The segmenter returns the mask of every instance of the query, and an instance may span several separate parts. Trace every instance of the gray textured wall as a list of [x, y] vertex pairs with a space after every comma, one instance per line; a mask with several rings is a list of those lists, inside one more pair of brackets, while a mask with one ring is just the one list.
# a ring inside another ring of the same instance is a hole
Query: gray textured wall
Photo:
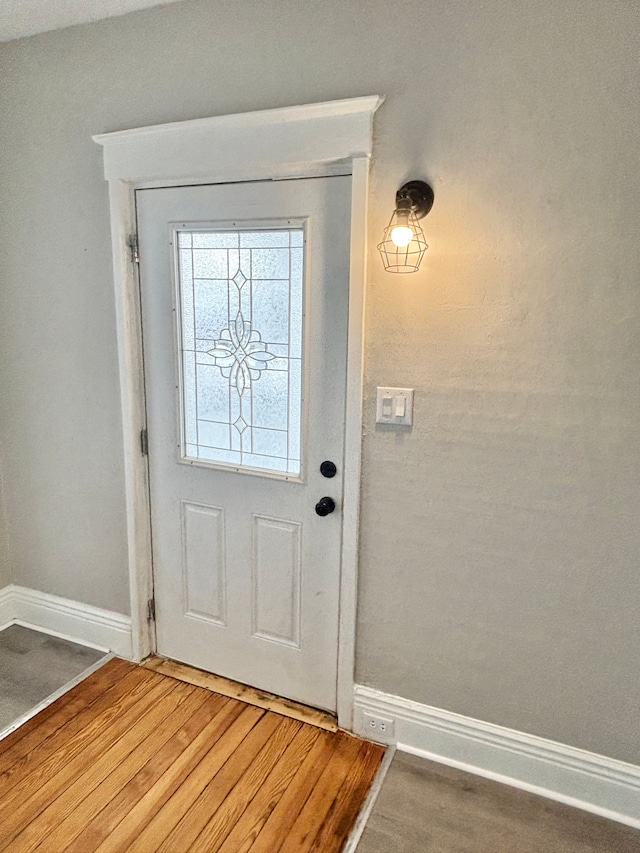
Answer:
[[[115, 609], [127, 610], [123, 480], [106, 184], [91, 133], [210, 115], [376, 93], [388, 95], [377, 117], [370, 214], [371, 259], [368, 294], [361, 574], [357, 680], [423, 702], [640, 763], [639, 592], [639, 270], [639, 6], [626, 0], [503, 0], [434, 2], [193, 0], [0, 46], [1, 122], [0, 130], [1, 370], [9, 411], [4, 465], [15, 582]], [[432, 246], [423, 272], [408, 278], [381, 272], [374, 250], [398, 185], [408, 177], [427, 177], [433, 182], [437, 201], [424, 226]], [[405, 385], [416, 389], [415, 427], [407, 433], [374, 428], [374, 385]]]
[[3, 456], [1, 454], [1, 444], [0, 447], [0, 590], [11, 582], [11, 573], [9, 559], [8, 528], [7, 529], [2, 470], [1, 464]]

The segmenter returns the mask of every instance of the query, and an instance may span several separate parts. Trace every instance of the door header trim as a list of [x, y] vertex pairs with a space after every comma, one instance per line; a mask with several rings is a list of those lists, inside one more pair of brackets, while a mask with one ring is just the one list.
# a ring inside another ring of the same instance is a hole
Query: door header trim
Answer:
[[167, 181], [171, 183], [198, 182], [220, 178], [238, 180], [297, 174], [299, 169], [317, 168], [323, 165], [371, 155], [373, 115], [383, 101], [379, 95], [358, 98], [205, 118], [188, 121], [156, 125], [92, 136], [93, 140], [104, 148], [104, 173], [106, 179], [151, 183]]

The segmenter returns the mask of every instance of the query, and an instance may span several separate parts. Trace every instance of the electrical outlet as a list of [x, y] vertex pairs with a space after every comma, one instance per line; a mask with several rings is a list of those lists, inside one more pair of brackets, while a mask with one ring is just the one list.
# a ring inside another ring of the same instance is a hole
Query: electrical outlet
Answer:
[[394, 738], [394, 720], [366, 712], [362, 712], [362, 719], [361, 732], [363, 736], [371, 738], [373, 740], [385, 742], [392, 742]]

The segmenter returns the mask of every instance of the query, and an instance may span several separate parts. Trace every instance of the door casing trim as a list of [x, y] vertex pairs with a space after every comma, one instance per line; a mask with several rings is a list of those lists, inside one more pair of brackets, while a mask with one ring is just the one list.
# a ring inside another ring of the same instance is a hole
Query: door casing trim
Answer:
[[337, 695], [338, 725], [352, 731], [354, 699], [362, 413], [364, 318], [366, 270], [368, 178], [373, 139], [373, 116], [384, 99], [378, 95], [351, 99], [185, 121], [96, 135], [92, 139], [103, 148], [105, 178], [109, 185], [109, 194], [123, 438], [133, 658], [140, 661], [154, 650], [153, 626], [147, 621], [147, 608], [153, 589], [149, 485], [147, 457], [141, 453], [140, 435], [146, 424], [141, 316], [137, 265], [132, 258], [129, 242], [136, 230], [135, 191], [144, 188], [347, 174], [352, 176], [348, 336], [345, 414], [345, 458], [340, 587]]

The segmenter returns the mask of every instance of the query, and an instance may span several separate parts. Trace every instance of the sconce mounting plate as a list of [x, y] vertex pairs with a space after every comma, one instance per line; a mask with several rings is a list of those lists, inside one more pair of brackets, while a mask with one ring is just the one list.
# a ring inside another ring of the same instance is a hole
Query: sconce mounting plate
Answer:
[[419, 220], [429, 213], [434, 203], [434, 192], [430, 185], [423, 181], [413, 180], [406, 183], [397, 191], [396, 198], [396, 205], [400, 199], [409, 198], [412, 205], [412, 211]]

